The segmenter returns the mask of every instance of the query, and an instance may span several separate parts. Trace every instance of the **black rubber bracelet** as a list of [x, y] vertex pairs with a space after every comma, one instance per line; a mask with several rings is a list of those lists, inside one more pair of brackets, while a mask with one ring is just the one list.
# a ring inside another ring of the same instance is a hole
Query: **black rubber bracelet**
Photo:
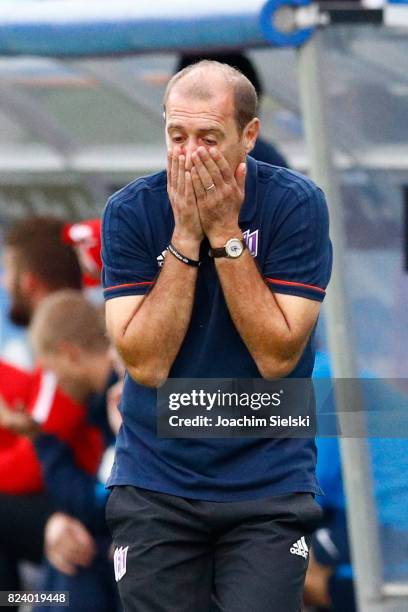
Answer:
[[194, 267], [199, 267], [201, 262], [196, 260], [191, 259], [187, 257], [181, 253], [176, 249], [172, 243], [170, 243], [167, 248], [170, 253], [180, 261], [186, 264], [187, 265]]

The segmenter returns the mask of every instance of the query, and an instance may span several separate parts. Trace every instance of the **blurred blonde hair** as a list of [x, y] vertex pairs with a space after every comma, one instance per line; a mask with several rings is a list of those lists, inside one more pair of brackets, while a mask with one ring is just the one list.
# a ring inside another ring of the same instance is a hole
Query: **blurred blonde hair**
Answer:
[[30, 328], [30, 335], [33, 348], [37, 355], [56, 352], [62, 342], [68, 342], [81, 348], [86, 351], [95, 353], [107, 350], [109, 346], [109, 342], [105, 332], [105, 327], [102, 309], [89, 302], [80, 291], [72, 290], [60, 290], [43, 299], [36, 310]]

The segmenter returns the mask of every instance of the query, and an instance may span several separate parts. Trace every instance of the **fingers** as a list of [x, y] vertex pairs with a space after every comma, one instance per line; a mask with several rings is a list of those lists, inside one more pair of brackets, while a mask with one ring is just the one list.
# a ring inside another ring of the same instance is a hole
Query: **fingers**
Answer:
[[54, 555], [59, 557], [60, 560], [68, 566], [73, 566], [89, 567], [93, 561], [94, 555], [94, 550], [86, 548], [75, 541], [61, 545], [59, 549], [55, 549], [53, 552]]
[[235, 173], [235, 179], [238, 187], [242, 193], [245, 189], [246, 169], [246, 163], [242, 163], [238, 165], [238, 166]]
[[184, 196], [185, 190], [185, 156], [181, 154], [178, 158], [178, 168], [177, 187], [178, 193], [179, 191], [180, 196]]
[[206, 192], [204, 188], [202, 180], [200, 177], [197, 169], [194, 165], [191, 170], [191, 174], [192, 184], [197, 201], [204, 199], [206, 195]]
[[193, 199], [195, 195], [192, 180], [192, 176], [190, 172], [186, 171], [185, 174], [185, 196], [187, 201], [191, 201]]
[[8, 421], [7, 422], [8, 411], [8, 407], [1, 396], [0, 394], [0, 426], [5, 427]]
[[81, 566], [86, 567], [91, 564], [96, 553], [96, 548], [95, 543], [91, 535], [88, 531], [77, 519], [61, 513], [56, 513], [51, 516], [46, 525], [44, 541], [47, 556], [51, 562], [65, 573], [72, 575], [76, 572], [76, 566]]
[[61, 550], [61, 554], [63, 554], [64, 559], [67, 563], [84, 567], [89, 567], [91, 564], [95, 555], [95, 546], [93, 540], [90, 545], [86, 545], [77, 541], [73, 540], [70, 545], [67, 544], [64, 550]]
[[37, 424], [30, 415], [25, 413], [24, 409], [19, 406], [14, 409], [10, 409], [0, 398], [0, 426], [14, 433], [24, 435], [32, 435], [38, 428]]
[[172, 158], [172, 154], [171, 149], [168, 149], [167, 152], [167, 187], [168, 191], [170, 189], [171, 179], [171, 170]]
[[170, 187], [174, 192], [177, 188], [178, 173], [179, 159], [179, 150], [176, 146], [170, 153], [171, 162], [170, 167]]
[[9, 405], [6, 403], [2, 397], [0, 397], [0, 426], [10, 431], [14, 431], [15, 424], [16, 418], [18, 423], [18, 419], [20, 415], [15, 412], [14, 410], [10, 409]]
[[86, 528], [82, 523], [74, 519], [72, 522], [70, 532], [71, 530], [71, 536], [75, 541], [77, 546], [81, 547], [81, 551], [86, 555], [92, 555], [96, 552], [94, 540], [92, 536]]
[[225, 158], [220, 152], [217, 148], [212, 147], [209, 151], [211, 158], [217, 166], [220, 173], [223, 179], [226, 183], [230, 183], [233, 179], [233, 174], [229, 164]]
[[207, 188], [213, 184], [217, 187], [221, 187], [223, 180], [221, 173], [216, 163], [210, 156], [207, 150], [203, 147], [199, 147], [192, 157], [194, 165], [196, 168], [204, 188]]
[[63, 555], [57, 553], [53, 551], [46, 552], [47, 558], [51, 565], [55, 568], [62, 573], [70, 576], [74, 576], [77, 571], [75, 565], [68, 562], [64, 559]]
[[0, 410], [3, 411], [7, 412], [9, 410], [9, 406], [6, 401], [0, 393]]

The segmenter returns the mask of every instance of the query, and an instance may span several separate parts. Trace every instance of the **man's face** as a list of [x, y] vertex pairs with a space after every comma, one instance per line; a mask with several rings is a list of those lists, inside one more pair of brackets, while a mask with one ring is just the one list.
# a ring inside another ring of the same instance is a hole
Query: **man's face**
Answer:
[[174, 150], [177, 146], [180, 154], [186, 155], [186, 169], [191, 171], [192, 163], [192, 154], [200, 145], [208, 149], [215, 147], [220, 151], [229, 163], [234, 173], [239, 163], [245, 160], [246, 152], [244, 136], [239, 133], [234, 116], [234, 102], [231, 90], [221, 86], [210, 99], [204, 100], [187, 95], [182, 81], [174, 86], [168, 98], [166, 106], [166, 141], [168, 149]]
[[32, 313], [29, 293], [24, 290], [24, 271], [18, 253], [11, 247], [5, 247], [3, 259], [4, 269], [4, 276], [3, 278], [4, 286], [10, 297], [10, 305], [9, 316], [11, 321], [15, 324], [21, 326], [28, 326]]

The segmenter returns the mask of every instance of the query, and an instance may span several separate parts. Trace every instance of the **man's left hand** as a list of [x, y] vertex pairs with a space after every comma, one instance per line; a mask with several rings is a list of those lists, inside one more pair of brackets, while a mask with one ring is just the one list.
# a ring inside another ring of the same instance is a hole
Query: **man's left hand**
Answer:
[[229, 238], [239, 235], [238, 217], [245, 195], [246, 163], [240, 163], [234, 173], [224, 156], [215, 147], [208, 150], [204, 147], [200, 147], [192, 154], [193, 166], [191, 174], [201, 221], [202, 227], [212, 246], [220, 246]]
[[93, 537], [81, 522], [70, 516], [60, 512], [55, 512], [48, 520], [45, 528], [44, 537], [44, 549], [46, 557], [52, 566], [62, 573], [72, 576], [76, 574], [79, 567], [89, 567], [92, 563], [96, 554], [96, 545]]

